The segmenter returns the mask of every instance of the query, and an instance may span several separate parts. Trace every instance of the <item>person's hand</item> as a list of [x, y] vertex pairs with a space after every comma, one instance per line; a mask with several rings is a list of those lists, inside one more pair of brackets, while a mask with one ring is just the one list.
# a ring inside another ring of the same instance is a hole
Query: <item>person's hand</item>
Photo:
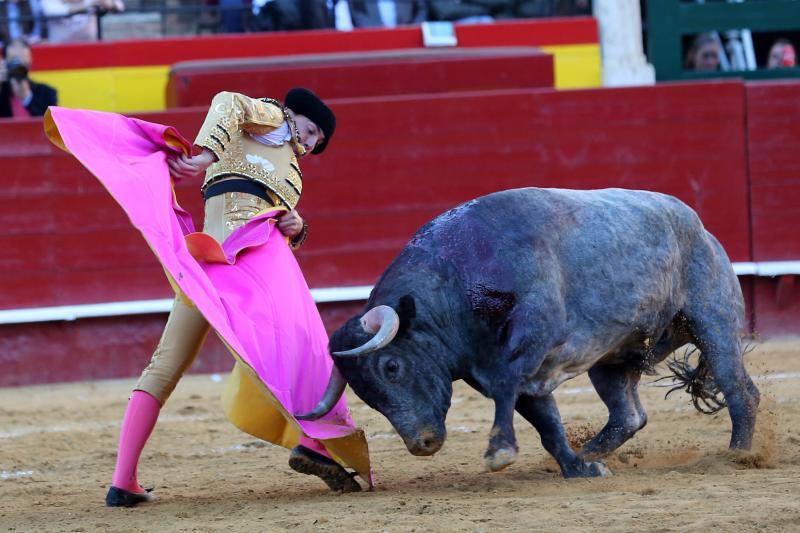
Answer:
[[167, 162], [172, 176], [179, 179], [194, 177], [202, 173], [215, 161], [215, 157], [213, 153], [206, 148], [200, 154], [193, 156], [189, 156], [182, 153], [169, 153], [167, 156]]
[[278, 219], [277, 225], [280, 232], [292, 239], [293, 239], [299, 235], [303, 228], [303, 220], [295, 209], [281, 215]]
[[25, 101], [32, 93], [30, 84], [29, 80], [25, 79], [20, 80], [12, 78], [9, 80], [12, 91], [17, 98], [21, 101]]
[[98, 0], [98, 6], [107, 11], [114, 12], [122, 12], [125, 8], [124, 3], [120, 0]]

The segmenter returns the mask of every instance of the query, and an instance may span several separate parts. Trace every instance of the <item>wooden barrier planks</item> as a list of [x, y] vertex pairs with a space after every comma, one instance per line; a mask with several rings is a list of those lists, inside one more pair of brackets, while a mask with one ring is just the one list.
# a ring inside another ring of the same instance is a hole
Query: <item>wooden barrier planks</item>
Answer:
[[[312, 287], [371, 284], [418, 227], [435, 215], [467, 199], [502, 188], [532, 186], [589, 188], [611, 186], [651, 189], [674, 194], [695, 207], [709, 230], [720, 238], [734, 261], [797, 259], [796, 254], [783, 251], [780, 238], [795, 246], [783, 225], [794, 225], [791, 215], [796, 160], [761, 151], [795, 143], [796, 120], [787, 106], [797, 89], [785, 86], [744, 88], [740, 82], [705, 82], [642, 88], [573, 91], [525, 90], [332, 101], [340, 125], [326, 155], [302, 160], [306, 187], [300, 208], [311, 224], [310, 239], [298, 257]], [[169, 297], [171, 291], [149, 249], [94, 178], [43, 138], [39, 121], [25, 121], [0, 125], [0, 212], [0, 308], [7, 308]], [[0, 327], [0, 385], [136, 375], [146, 362], [160, 334], [165, 316], [148, 315]], [[792, 281], [742, 278], [744, 292], [758, 332], [767, 335], [800, 330], [797, 288]], [[189, 139], [203, 121], [203, 108], [146, 115], [144, 119], [176, 125]], [[231, 363], [216, 339], [206, 346], [195, 371], [224, 371]], [[322, 304], [321, 309], [329, 330], [340, 324], [362, 304]], [[179, 183], [179, 200], [199, 221], [201, 205], [196, 182]], [[121, 364], [108, 365], [110, 352], [124, 354]], [[45, 355], [49, 365], [44, 374], [39, 367]]]
[[[590, 188], [613, 186], [656, 190], [674, 194], [696, 208], [709, 229], [719, 237], [734, 260], [749, 261], [749, 230], [744, 152], [743, 87], [736, 81], [629, 89], [572, 91], [528, 90], [332, 101], [340, 126], [325, 156], [304, 159], [305, 191], [300, 208], [312, 227], [310, 241], [299, 257], [311, 287], [371, 284], [418, 227], [437, 214], [468, 199], [502, 189], [527, 186]], [[0, 163], [9, 171], [1, 178], [13, 185], [0, 199], [3, 210], [0, 243], [8, 252], [0, 264], [0, 271], [15, 275], [0, 279], [0, 308], [41, 306], [169, 296], [169, 289], [145, 244], [97, 182], [67, 155], [41, 144], [41, 156], [11, 157], [10, 149], [0, 153]], [[197, 109], [145, 116], [150, 120], [178, 125], [190, 139], [204, 113]], [[186, 182], [179, 185], [179, 199], [200, 220], [201, 203], [196, 183]], [[17, 125], [9, 123], [0, 132], [12, 145]], [[74, 289], [68, 283], [88, 279], [86, 288]]]
[[[57, 322], [0, 326], [0, 387], [19, 386], [42, 383], [118, 378], [129, 378], [132, 385], [149, 361], [166, 324], [166, 315], [160, 314], [125, 317], [107, 317], [81, 320], [73, 322]], [[229, 372], [233, 366], [234, 360], [216, 335], [209, 335], [190, 371], [196, 373]], [[319, 309], [329, 334], [339, 327], [362, 307], [362, 303], [320, 304]]]
[[[500, 92], [464, 95], [343, 103], [336, 107], [342, 127], [325, 158], [303, 162], [307, 185], [302, 207], [315, 227], [345, 223], [353, 216], [352, 233], [329, 232], [325, 242], [312, 240], [307, 253], [319, 246], [346, 246], [348, 238], [385, 252], [406, 240], [423, 221], [463, 201], [498, 189], [527, 186], [590, 188], [613, 186], [658, 190], [678, 196], [697, 209], [709, 230], [719, 237], [735, 261], [749, 261], [748, 195], [744, 141], [744, 98], [741, 83], [714, 83], [613, 90]], [[392, 146], [375, 154], [365, 147], [357, 132], [370, 130], [369, 148], [383, 144]], [[319, 281], [313, 269], [306, 271], [313, 285]], [[708, 103], [707, 92], [714, 92], [714, 102]], [[353, 283], [369, 282], [365, 277], [358, 277]]]
[[[194, 36], [190, 37], [64, 44], [39, 44], [34, 49], [36, 69], [40, 71], [71, 70], [97, 68], [167, 65], [182, 61], [250, 57], [277, 56], [339, 52], [419, 48], [423, 46], [420, 26], [406, 26], [397, 28], [366, 28], [348, 32], [321, 30]], [[589, 17], [569, 17], [498, 21], [492, 24], [456, 24], [456, 33], [460, 46], [471, 47], [500, 46], [547, 46], [599, 44], [596, 19]]]
[[[420, 26], [406, 26], [401, 28], [360, 29], [350, 32], [323, 30], [288, 32], [268, 32], [232, 35], [199, 36], [183, 38], [49, 45], [38, 45], [33, 49], [36, 68], [33, 78], [58, 88], [60, 101], [65, 106], [124, 112], [158, 111], [165, 109], [165, 94], [169, 65], [183, 61], [290, 56], [306, 54], [380, 51], [423, 48]], [[501, 21], [491, 24], [456, 24], [455, 29], [459, 42], [458, 48], [525, 46], [540, 47], [555, 58], [555, 85], [560, 88], [596, 87], [601, 85], [601, 60], [596, 20], [590, 17], [569, 17]]]
[[[800, 81], [748, 82], [747, 87], [748, 150], [751, 191], [751, 210], [753, 241], [753, 256], [755, 261], [800, 261], [800, 152], [796, 149], [800, 142]], [[758, 279], [755, 285], [755, 329], [763, 336], [800, 332], [800, 287], [795, 276]]]
[[220, 91], [240, 92], [248, 95], [282, 97], [291, 87], [301, 86], [310, 88], [324, 99], [413, 94], [447, 93], [482, 90], [554, 87], [553, 57], [533, 47], [495, 47], [491, 48], [414, 49], [391, 51], [325, 54], [186, 62], [176, 64], [171, 68], [167, 90], [167, 108], [206, 105]]
[[797, 148], [800, 143], [800, 82], [755, 82], [747, 84], [749, 170], [751, 182], [753, 238], [753, 260], [800, 260], [800, 234], [797, 230], [800, 222], [800, 152]]

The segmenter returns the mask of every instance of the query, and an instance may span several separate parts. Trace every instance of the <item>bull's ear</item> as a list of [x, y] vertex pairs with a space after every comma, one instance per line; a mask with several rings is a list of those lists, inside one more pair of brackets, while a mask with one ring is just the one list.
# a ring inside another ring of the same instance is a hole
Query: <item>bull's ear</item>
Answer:
[[403, 334], [411, 325], [416, 316], [416, 307], [414, 297], [407, 294], [401, 297], [396, 310], [400, 320], [400, 326], [397, 334]]

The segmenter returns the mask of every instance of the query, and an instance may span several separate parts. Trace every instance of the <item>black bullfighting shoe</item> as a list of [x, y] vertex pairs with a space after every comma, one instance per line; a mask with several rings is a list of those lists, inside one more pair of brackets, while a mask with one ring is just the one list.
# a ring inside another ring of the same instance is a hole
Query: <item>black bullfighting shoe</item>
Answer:
[[363, 490], [354, 478], [355, 474], [350, 474], [340, 465], [331, 459], [299, 444], [291, 452], [288, 465], [294, 470], [300, 473], [318, 476], [325, 482], [332, 491], [339, 492], [357, 492]]
[[111, 507], [133, 507], [141, 503], [155, 501], [155, 495], [152, 488], [145, 489], [145, 493], [137, 493], [128, 491], [112, 486], [111, 485], [106, 497], [106, 506]]

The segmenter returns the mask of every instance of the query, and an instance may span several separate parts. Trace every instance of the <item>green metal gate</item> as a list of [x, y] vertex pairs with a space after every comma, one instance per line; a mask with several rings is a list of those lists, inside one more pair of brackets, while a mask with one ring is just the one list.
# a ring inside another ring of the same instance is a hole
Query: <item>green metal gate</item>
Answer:
[[657, 81], [720, 77], [737, 77], [749, 79], [800, 77], [800, 68], [762, 69], [751, 71], [731, 71], [697, 72], [683, 70], [682, 36], [707, 32], [740, 29], [748, 29], [754, 32], [764, 32], [800, 30], [800, 0], [753, 0], [740, 3], [717, 2], [709, 3], [697, 3], [678, 0], [647, 0], [647, 38], [650, 62], [655, 66]]

